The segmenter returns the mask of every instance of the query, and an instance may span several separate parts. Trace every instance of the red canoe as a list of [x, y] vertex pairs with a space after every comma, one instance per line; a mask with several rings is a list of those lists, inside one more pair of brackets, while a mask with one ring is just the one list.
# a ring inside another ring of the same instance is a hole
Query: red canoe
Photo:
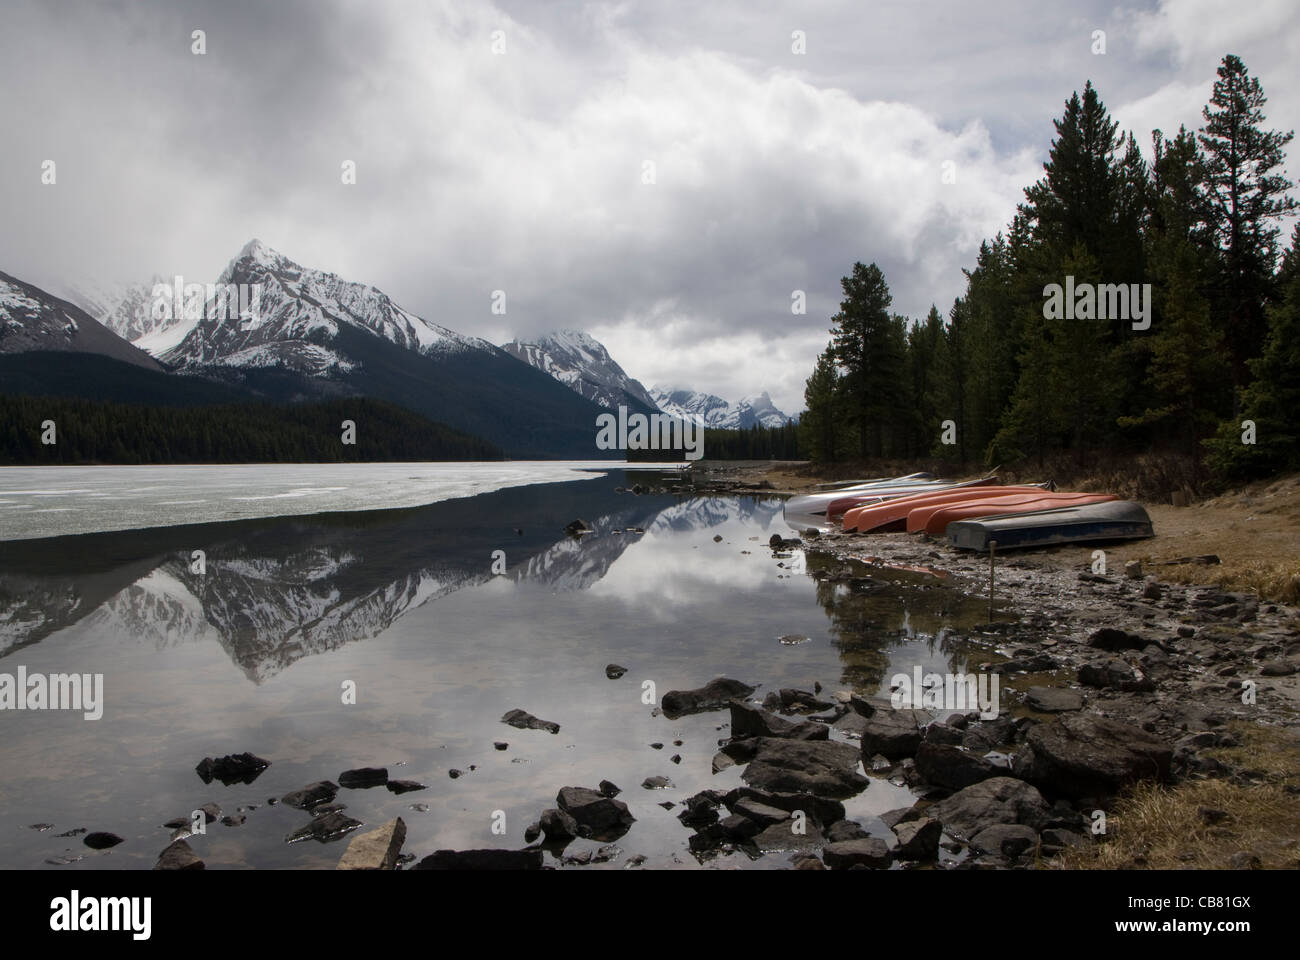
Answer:
[[959, 520], [1008, 514], [1019, 514], [1117, 500], [1116, 496], [1110, 495], [1063, 492], [1010, 495], [916, 508], [907, 515], [907, 529], [909, 533], [925, 532], [933, 536], [943, 535], [949, 523]]
[[1031, 485], [1008, 485], [950, 490], [899, 498], [881, 503], [869, 503], [852, 509], [843, 514], [842, 529], [847, 532], [882, 532], [893, 529], [904, 529], [907, 516], [911, 511], [920, 507], [978, 499], [982, 500], [1001, 494], [1025, 494], [1046, 492], [1042, 487]]

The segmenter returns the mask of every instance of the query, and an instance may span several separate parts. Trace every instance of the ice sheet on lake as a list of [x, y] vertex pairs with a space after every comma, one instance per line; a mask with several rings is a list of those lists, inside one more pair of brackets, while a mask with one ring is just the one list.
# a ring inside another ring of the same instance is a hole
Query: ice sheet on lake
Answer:
[[[410, 463], [0, 467], [0, 541], [290, 515], [412, 507], [521, 485], [579, 480], [628, 465], [607, 461], [519, 461], [474, 463]], [[638, 463], [633, 470], [657, 466]]]

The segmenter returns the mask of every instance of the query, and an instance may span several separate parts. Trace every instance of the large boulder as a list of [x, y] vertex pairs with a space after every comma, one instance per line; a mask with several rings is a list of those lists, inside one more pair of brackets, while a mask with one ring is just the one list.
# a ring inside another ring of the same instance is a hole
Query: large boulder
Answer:
[[1038, 832], [1033, 827], [1022, 824], [998, 824], [984, 828], [970, 839], [971, 847], [978, 853], [986, 853], [1014, 859], [1037, 845], [1039, 838]]
[[1171, 746], [1135, 726], [1088, 713], [1068, 714], [1034, 728], [1029, 732], [1027, 749], [1016, 758], [1016, 774], [1050, 792], [1076, 798], [1110, 796], [1125, 784], [1142, 779], [1167, 780], [1173, 753]]
[[812, 721], [791, 721], [755, 705], [734, 699], [730, 704], [732, 737], [741, 738], [758, 736], [807, 740], [827, 740], [829, 735], [829, 726]]
[[893, 853], [896, 860], [933, 860], [937, 858], [942, 829], [941, 822], [929, 816], [899, 823], [892, 828], [898, 839], [898, 843]]
[[923, 738], [924, 726], [929, 718], [922, 712], [909, 709], [877, 709], [866, 721], [861, 730], [861, 754], [868, 762], [873, 755], [880, 754], [891, 760], [898, 760], [913, 757]]
[[915, 770], [927, 784], [953, 790], [958, 790], [998, 775], [1001, 769], [983, 757], [952, 745], [927, 742], [918, 747], [915, 758]]
[[963, 789], [927, 809], [926, 814], [940, 821], [948, 832], [956, 836], [968, 839], [988, 827], [1000, 824], [1021, 823], [1040, 829], [1052, 820], [1051, 810], [1037, 789], [1029, 783], [1010, 777], [991, 778]]
[[842, 798], [856, 795], [868, 786], [869, 780], [857, 772], [859, 751], [849, 744], [832, 741], [791, 740], [764, 737], [753, 739], [758, 749], [741, 776], [752, 787], [771, 792], [810, 793], [820, 797]]
[[717, 678], [699, 688], [683, 691], [673, 690], [664, 694], [661, 703], [663, 713], [671, 720], [685, 715], [722, 709], [727, 706], [732, 699], [747, 697], [753, 693], [755, 688], [739, 681], [726, 678]]
[[557, 807], [577, 823], [583, 835], [605, 842], [610, 842], [626, 834], [635, 821], [626, 804], [616, 799], [604, 796], [599, 791], [581, 787], [563, 787], [557, 795]]

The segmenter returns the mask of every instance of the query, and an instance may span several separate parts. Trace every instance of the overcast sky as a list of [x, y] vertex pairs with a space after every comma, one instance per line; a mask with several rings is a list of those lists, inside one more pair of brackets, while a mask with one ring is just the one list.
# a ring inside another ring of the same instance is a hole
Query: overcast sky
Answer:
[[[981, 241], [1006, 225], [1025, 186], [1038, 178], [1062, 103], [1090, 78], [1117, 119], [1148, 145], [1152, 127], [1197, 126], [1222, 54], [1236, 52], [1265, 87], [1269, 126], [1300, 129], [1300, 4], [1292, 0], [1153, 2], [824, 2], [770, 3], [670, 0], [651, 3], [423, 2], [288, 0], [201, 2], [5, 0], [0, 45], [0, 213], [0, 269], [57, 291], [87, 279], [145, 280], [156, 273], [209, 283], [253, 236], [299, 262], [377, 286], [414, 313], [497, 343], [568, 326], [592, 332], [633, 377], [736, 397], [767, 390], [787, 413], [802, 409], [802, 388], [839, 304], [839, 281], [857, 259], [882, 265], [899, 312], [921, 317], [933, 301], [946, 314]], [[807, 315], [791, 315], [791, 292], [807, 291]], [[57, 184], [41, 185], [42, 162], [56, 161]], [[491, 294], [506, 291], [506, 315], [491, 314]], [[356, 162], [356, 184], [341, 183], [343, 161]], [[205, 30], [206, 54], [193, 54], [192, 31]], [[1093, 31], [1105, 30], [1106, 54], [1093, 54]], [[793, 32], [803, 31], [806, 53], [793, 52]], [[957, 182], [942, 182], [949, 161]]]

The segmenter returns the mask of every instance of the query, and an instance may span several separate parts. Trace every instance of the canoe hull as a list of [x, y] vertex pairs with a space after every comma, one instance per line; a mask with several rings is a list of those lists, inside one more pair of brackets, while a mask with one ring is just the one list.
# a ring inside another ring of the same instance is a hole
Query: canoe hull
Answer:
[[907, 531], [914, 533], [923, 531], [931, 536], [943, 536], [949, 524], [959, 520], [1023, 513], [1030, 513], [1072, 506], [1079, 506], [1117, 500], [1117, 496], [1106, 494], [1045, 493], [1040, 495], [1011, 495], [980, 500], [976, 499], [915, 509], [908, 514]]
[[907, 515], [918, 507], [958, 502], [970, 499], [982, 499], [1001, 494], [1028, 494], [1045, 492], [1043, 487], [1031, 485], [1010, 485], [1002, 486], [966, 487], [893, 499], [882, 503], [864, 505], [847, 511], [842, 518], [842, 528], [847, 532], [883, 532], [894, 529], [905, 529]]
[[1029, 513], [956, 521], [949, 524], [947, 531], [948, 541], [954, 548], [987, 552], [991, 541], [996, 542], [998, 551], [1050, 546], [1057, 544], [1099, 542], [1148, 538], [1155, 534], [1148, 514], [1141, 505], [1131, 501], [1113, 500], [1095, 504]]

